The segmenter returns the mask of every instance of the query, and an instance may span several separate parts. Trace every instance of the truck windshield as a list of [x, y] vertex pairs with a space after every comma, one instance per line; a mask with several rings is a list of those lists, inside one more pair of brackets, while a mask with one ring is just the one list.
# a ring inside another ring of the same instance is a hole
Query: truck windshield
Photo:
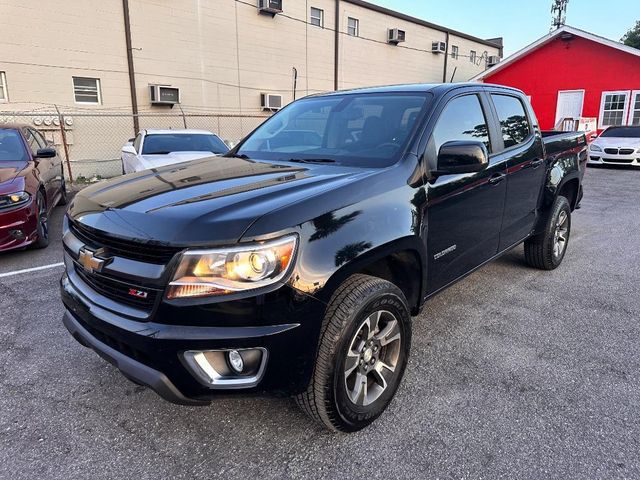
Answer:
[[0, 129], [0, 162], [13, 161], [28, 161], [28, 154], [18, 131], [11, 129]]
[[640, 138], [640, 126], [632, 126], [628, 127], [610, 127], [603, 132], [600, 136], [601, 137], [629, 138]]
[[146, 154], [150, 155], [157, 154], [167, 154], [173, 152], [198, 151], [211, 152], [215, 154], [222, 154], [228, 151], [227, 146], [216, 136], [212, 134], [195, 134], [177, 133], [175, 134], [152, 134], [145, 136], [142, 150], [142, 154]]
[[303, 162], [318, 162], [360, 167], [384, 167], [395, 163], [409, 140], [418, 120], [426, 107], [430, 93], [394, 93], [368, 94], [362, 93], [307, 98], [292, 103], [265, 122], [247, 138], [237, 151], [235, 155], [266, 160]]

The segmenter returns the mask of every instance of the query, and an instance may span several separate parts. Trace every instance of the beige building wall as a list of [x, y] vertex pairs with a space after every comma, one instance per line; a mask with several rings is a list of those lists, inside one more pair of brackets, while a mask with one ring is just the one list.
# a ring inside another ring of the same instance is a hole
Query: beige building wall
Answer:
[[125, 42], [121, 2], [113, 0], [59, 0], [55, 1], [39, 0], [0, 0], [0, 70], [6, 73], [9, 103], [0, 103], [0, 110], [19, 110], [48, 107], [53, 104], [64, 105], [74, 105], [72, 76], [98, 77], [101, 81], [103, 104], [100, 108], [108, 108], [131, 105], [128, 81]]
[[[334, 90], [335, 0], [284, 0], [284, 12], [274, 17], [259, 14], [253, 0], [179, 0], [129, 0], [137, 98], [140, 111], [171, 112], [167, 107], [151, 107], [149, 93], [150, 83], [180, 87], [182, 109], [191, 112], [256, 114], [261, 112], [260, 92], [281, 94], [285, 104], [293, 100], [293, 71], [298, 71], [296, 97]], [[29, 110], [54, 105], [85, 110], [131, 111], [122, 0], [29, 0], [0, 0], [0, 70], [6, 73], [9, 102], [0, 105], [0, 110]], [[343, 0], [340, 7], [339, 89], [386, 84], [442, 81], [445, 55], [431, 53], [431, 42], [447, 40], [445, 31], [368, 8], [360, 3]], [[448, 79], [457, 66], [454, 81], [465, 81], [486, 69], [484, 59], [476, 65], [468, 61], [469, 50], [496, 56], [499, 49], [485, 43], [451, 35], [450, 43], [459, 45], [460, 56], [457, 60], [448, 58]], [[74, 104], [72, 76], [100, 78], [102, 105]], [[388, 28], [399, 28], [406, 31], [406, 42], [396, 46], [387, 43]], [[324, 26], [319, 27], [309, 24], [310, 7], [324, 10]], [[347, 17], [358, 18], [360, 29], [358, 37], [347, 36]]]

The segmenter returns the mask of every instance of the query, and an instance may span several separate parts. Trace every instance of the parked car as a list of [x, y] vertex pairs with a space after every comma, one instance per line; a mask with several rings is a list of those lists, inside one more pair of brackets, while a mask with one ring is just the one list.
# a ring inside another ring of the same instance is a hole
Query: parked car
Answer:
[[225, 143], [216, 135], [206, 130], [168, 130], [146, 129], [140, 131], [136, 137], [123, 146], [121, 156], [123, 174], [174, 164], [182, 162], [224, 154], [229, 150]]
[[640, 126], [612, 126], [603, 131], [589, 146], [589, 164], [596, 165], [610, 164], [635, 166], [640, 168]]
[[[88, 187], [75, 198], [64, 223], [66, 272], [61, 281], [65, 326], [80, 343], [97, 351], [135, 382], [150, 387], [167, 400], [186, 405], [205, 405], [219, 393], [268, 391], [295, 395], [304, 412], [332, 430], [355, 431], [368, 425], [384, 411], [396, 392], [406, 367], [411, 345], [411, 319], [430, 297], [522, 242], [528, 264], [549, 271], [563, 261], [570, 237], [572, 213], [581, 196], [587, 146], [584, 133], [542, 133], [525, 95], [516, 89], [480, 84], [443, 84], [371, 88], [309, 97], [292, 103], [267, 120], [220, 161], [196, 160], [179, 169], [163, 167], [148, 175], [116, 180]], [[301, 128], [314, 130], [321, 139], [297, 133]]]
[[44, 248], [49, 242], [48, 216], [57, 204], [66, 205], [67, 197], [61, 159], [54, 148], [50, 146], [40, 132], [26, 125], [0, 125], [0, 252], [27, 247]]

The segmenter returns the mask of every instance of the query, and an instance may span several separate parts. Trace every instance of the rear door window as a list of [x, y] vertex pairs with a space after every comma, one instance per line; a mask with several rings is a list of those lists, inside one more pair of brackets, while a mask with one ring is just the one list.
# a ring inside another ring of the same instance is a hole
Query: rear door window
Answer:
[[505, 148], [509, 148], [522, 143], [527, 139], [531, 132], [531, 128], [523, 105], [520, 99], [513, 96], [498, 94], [490, 94], [498, 115]]

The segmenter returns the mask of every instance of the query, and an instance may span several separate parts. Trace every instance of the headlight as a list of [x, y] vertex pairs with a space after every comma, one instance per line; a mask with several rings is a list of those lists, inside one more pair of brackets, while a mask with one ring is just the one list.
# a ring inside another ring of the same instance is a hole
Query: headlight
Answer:
[[10, 194], [0, 195], [0, 208], [6, 208], [20, 205], [28, 202], [30, 198], [30, 194], [23, 191]]
[[241, 291], [258, 289], [282, 281], [289, 272], [296, 252], [297, 236], [291, 235], [277, 240], [235, 247], [216, 249], [187, 251], [183, 254], [173, 279], [168, 286], [167, 298], [172, 299], [223, 295]]
[[599, 146], [595, 144], [591, 144], [590, 146], [590, 150], [596, 152], [602, 152], [602, 148]]

